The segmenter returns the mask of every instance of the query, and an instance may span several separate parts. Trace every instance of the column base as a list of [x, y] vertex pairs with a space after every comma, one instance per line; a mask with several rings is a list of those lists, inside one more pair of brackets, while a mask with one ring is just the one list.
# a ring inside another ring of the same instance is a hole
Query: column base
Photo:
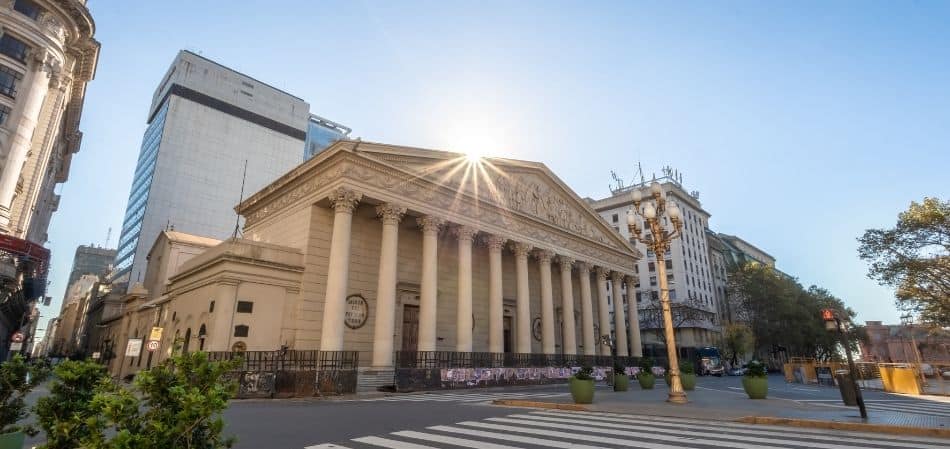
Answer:
[[689, 403], [685, 392], [669, 392], [667, 402], [678, 404], [684, 404]]

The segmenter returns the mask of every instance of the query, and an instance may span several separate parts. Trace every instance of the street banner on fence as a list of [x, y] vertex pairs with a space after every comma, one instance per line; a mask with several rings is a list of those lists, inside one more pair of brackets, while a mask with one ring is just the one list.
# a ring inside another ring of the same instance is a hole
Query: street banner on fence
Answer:
[[134, 338], [128, 340], [126, 351], [126, 356], [131, 357], [136, 357], [140, 356], [143, 344], [143, 339]]

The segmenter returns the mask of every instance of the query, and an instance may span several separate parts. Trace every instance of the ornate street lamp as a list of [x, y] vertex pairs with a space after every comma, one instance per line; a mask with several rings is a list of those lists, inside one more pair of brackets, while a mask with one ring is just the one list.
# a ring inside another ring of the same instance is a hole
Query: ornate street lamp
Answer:
[[[635, 209], [627, 214], [628, 228], [633, 238], [649, 247], [656, 256], [665, 336], [669, 362], [670, 388], [667, 401], [673, 403], [687, 403], [687, 397], [681, 384], [669, 296], [665, 262], [665, 257], [661, 257], [669, 250], [673, 239], [680, 237], [683, 225], [679, 208], [672, 201], [667, 209], [667, 202], [659, 183], [654, 180], [650, 187], [650, 197], [645, 198], [640, 190], [635, 190], [631, 193]], [[668, 232], [663, 217], [665, 213], [672, 225], [672, 232]], [[644, 229], [650, 231], [650, 235], [643, 237], [640, 232]], [[631, 302], [631, 307], [636, 307], [636, 303]]]

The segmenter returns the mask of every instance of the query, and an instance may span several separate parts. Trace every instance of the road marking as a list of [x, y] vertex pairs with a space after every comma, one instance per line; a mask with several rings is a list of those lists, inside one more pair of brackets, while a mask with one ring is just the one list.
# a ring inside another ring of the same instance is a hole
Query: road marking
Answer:
[[442, 443], [465, 447], [480, 449], [519, 449], [517, 447], [477, 441], [428, 433], [412, 431], [402, 431], [400, 432], [394, 432], [393, 435], [424, 440], [433, 442]]
[[571, 440], [584, 440], [582, 441], [649, 449], [692, 449], [695, 447], [679, 444], [673, 445], [607, 437], [595, 435], [571, 433], [544, 429], [536, 429], [498, 424], [470, 421], [457, 423], [461, 425], [496, 430], [532, 434], [553, 437], [565, 438]]
[[353, 441], [365, 444], [394, 449], [435, 449], [434, 447], [383, 438], [371, 436], [369, 437], [356, 438], [351, 441]]
[[573, 449], [604, 449], [604, 447], [583, 445], [553, 440], [514, 435], [503, 433], [491, 432], [447, 426], [433, 426], [428, 428], [430, 429], [450, 433], [455, 433], [472, 436], [510, 441], [554, 448]]
[[329, 443], [324, 443], [326, 444], [322, 444], [310, 446], [305, 447], [304, 449], [350, 449], [345, 446]]

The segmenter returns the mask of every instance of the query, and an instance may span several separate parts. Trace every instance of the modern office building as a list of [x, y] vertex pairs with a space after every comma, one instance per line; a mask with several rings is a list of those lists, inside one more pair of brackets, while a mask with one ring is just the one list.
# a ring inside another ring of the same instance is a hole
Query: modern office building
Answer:
[[[703, 209], [696, 192], [687, 192], [682, 185], [682, 177], [665, 168], [663, 177], [657, 178], [668, 201], [675, 201], [681, 210], [683, 218], [683, 234], [672, 242], [670, 251], [663, 255], [658, 255], [641, 243], [636, 244], [637, 249], [646, 255], [636, 266], [633, 297], [637, 306], [644, 347], [662, 343], [662, 322], [659, 306], [660, 291], [657, 264], [665, 264], [678, 344], [687, 347], [698, 347], [713, 344], [718, 339], [719, 327], [717, 318], [719, 306], [716, 302], [715, 285], [710, 264], [706, 231], [710, 214]], [[619, 234], [628, 240], [632, 237], [627, 229], [626, 216], [633, 206], [631, 192], [636, 189], [646, 190], [652, 181], [644, 181], [631, 185], [612, 188], [611, 196], [597, 200], [589, 200], [592, 206]], [[629, 316], [629, 292], [625, 291], [621, 296], [626, 302], [622, 308]]]
[[100, 45], [94, 38], [95, 24], [83, 0], [6, 0], [0, 6], [0, 296], [7, 298], [0, 303], [0, 359], [5, 359], [10, 346], [8, 338], [16, 330], [30, 331], [25, 324], [33, 312], [32, 303], [45, 295], [49, 253], [44, 247], [51, 216], [60, 203], [54, 188], [67, 180], [72, 156], [78, 152], [82, 138], [79, 125], [87, 83], [94, 77]]
[[83, 275], [87, 274], [104, 275], [108, 273], [116, 255], [116, 249], [103, 248], [95, 245], [82, 245], [77, 247], [69, 277], [67, 283], [67, 289]]
[[308, 103], [297, 97], [189, 51], [180, 51], [154, 93], [121, 232], [113, 279], [116, 283], [129, 285], [143, 280], [148, 252], [160, 232], [171, 229], [214, 238], [229, 238], [239, 227], [238, 217], [233, 208], [242, 197], [257, 191], [303, 162], [306, 155], [316, 154], [326, 145], [349, 132], [348, 128], [310, 114]]

